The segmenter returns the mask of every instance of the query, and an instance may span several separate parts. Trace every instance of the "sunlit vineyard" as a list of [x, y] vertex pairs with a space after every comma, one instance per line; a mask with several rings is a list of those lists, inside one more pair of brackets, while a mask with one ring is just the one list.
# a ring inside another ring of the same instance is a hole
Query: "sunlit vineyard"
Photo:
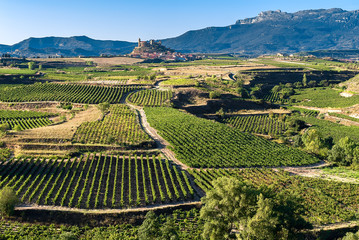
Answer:
[[160, 135], [169, 141], [178, 159], [190, 166], [197, 167], [232, 167], [255, 166], [267, 166], [298, 165], [311, 164], [319, 161], [318, 159], [299, 150], [272, 142], [259, 137], [244, 133], [239, 130], [220, 123], [199, 118], [172, 108], [145, 108], [146, 115], [151, 126], [157, 129]]
[[0, 118], [3, 119], [9, 119], [28, 118], [32, 118], [49, 117], [54, 116], [55, 114], [43, 112], [27, 111], [6, 110], [0, 110]]
[[306, 210], [305, 217], [311, 222], [317, 224], [324, 224], [352, 220], [355, 216], [359, 205], [357, 200], [359, 196], [359, 185], [347, 183], [324, 180], [320, 179], [295, 176], [291, 176], [288, 172], [282, 171], [278, 171], [262, 168], [252, 168], [254, 169], [234, 170], [227, 170], [223, 169], [211, 170], [188, 170], [195, 178], [196, 184], [206, 191], [212, 188], [211, 182], [221, 176], [234, 176], [244, 181], [248, 181], [256, 186], [260, 186], [262, 184], [269, 185], [273, 184], [276, 191], [293, 191], [297, 193], [303, 198], [304, 206]]
[[47, 118], [55, 115], [53, 114], [41, 112], [27, 111], [25, 111], [0, 110], [0, 123], [3, 124], [8, 124], [8, 125], [10, 129], [23, 130], [29, 129], [46, 126], [52, 123], [52, 121]]
[[[49, 225], [41, 225], [34, 223], [27, 223], [4, 220], [0, 220], [0, 234], [3, 240], [4, 239], [70, 239], [65, 237], [70, 233], [77, 237], [72, 239], [82, 239], [86, 240], [93, 239], [112, 239], [131, 240], [138, 239], [138, 230], [139, 226], [135, 225], [126, 224], [96, 227], [90, 227], [70, 226], [67, 221], [64, 225], [53, 224]], [[173, 223], [181, 229], [178, 234], [178, 239], [187, 240], [195, 240], [202, 239], [201, 234], [203, 230], [203, 221], [200, 217], [199, 210], [194, 208], [188, 211], [176, 210], [171, 214], [167, 215], [174, 219]], [[158, 223], [162, 226], [165, 225], [167, 218], [160, 218]]]
[[284, 120], [280, 120], [277, 116], [271, 118], [267, 115], [251, 115], [247, 116], [237, 116], [226, 118], [224, 119], [224, 123], [228, 124], [244, 132], [271, 135], [280, 135], [285, 132], [287, 128]]
[[154, 156], [119, 156], [97, 155], [92, 154], [73, 159], [42, 159], [36, 158], [12, 160], [0, 164], [0, 188], [8, 186], [13, 188], [23, 203], [83, 208], [122, 208], [180, 201], [192, 199], [195, 194], [185, 172], [181, 171], [178, 167], [167, 160], [163, 160]]
[[295, 105], [301, 105], [313, 107], [324, 108], [328, 107], [335, 108], [340, 108], [353, 106], [359, 102], [359, 95], [354, 95], [350, 97], [345, 97], [340, 95], [340, 91], [336, 89], [326, 88], [307, 88], [303, 89], [299, 89], [295, 91], [298, 93], [290, 97], [292, 99], [295, 101]]
[[312, 110], [303, 108], [293, 107], [287, 107], [288, 109], [293, 111], [295, 114], [296, 112], [301, 114], [305, 116], [309, 116], [316, 117], [318, 116], [320, 112], [316, 110]]
[[131, 110], [128, 106], [124, 105], [111, 105], [109, 112], [102, 121], [86, 122], [80, 125], [73, 137], [73, 141], [75, 142], [91, 144], [114, 144], [126, 146], [138, 146], [153, 145], [152, 139], [143, 131], [138, 122], [135, 112]]
[[97, 86], [76, 84], [72, 84], [36, 83], [38, 84], [16, 86], [12, 87], [0, 88], [0, 101], [10, 102], [55, 101], [95, 104], [103, 102], [115, 103], [119, 103], [126, 93], [142, 88], [140, 86], [128, 85], [117, 87], [111, 87]]
[[169, 101], [172, 97], [172, 92], [170, 91], [165, 91], [150, 89], [152, 90], [144, 90], [140, 91], [130, 94], [127, 100], [131, 103], [142, 106], [153, 106], [151, 107], [169, 105]]
[[280, 95], [279, 97], [279, 93], [275, 93], [271, 91], [269, 92], [263, 96], [263, 100], [270, 102], [277, 102], [281, 100]]

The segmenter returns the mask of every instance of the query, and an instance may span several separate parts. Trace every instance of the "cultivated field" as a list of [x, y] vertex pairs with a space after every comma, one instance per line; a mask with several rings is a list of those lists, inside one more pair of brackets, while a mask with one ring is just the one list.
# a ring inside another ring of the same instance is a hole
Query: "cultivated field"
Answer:
[[[41, 212], [50, 223], [62, 224], [69, 219], [69, 224], [77, 221], [84, 225], [95, 226], [101, 221], [105, 225], [124, 223], [134, 224], [113, 227], [119, 239], [134, 239], [146, 212], [151, 209], [163, 214], [158, 221], [165, 226], [178, 226], [181, 231], [181, 239], [199, 239], [204, 225], [198, 210], [201, 200], [214, 187], [213, 180], [226, 176], [254, 186], [256, 192], [268, 188], [269, 193], [281, 196], [297, 196], [305, 210], [299, 214], [320, 229], [323, 224], [346, 224], [357, 219], [359, 189], [357, 171], [359, 136], [359, 95], [346, 90], [347, 80], [358, 73], [359, 64], [298, 57], [270, 57], [251, 59], [213, 55], [200, 60], [184, 62], [145, 63], [139, 59], [120, 57], [92, 58], [30, 59], [35, 67], [29, 71], [27, 62], [0, 68], [0, 159], [0, 188], [11, 187], [20, 199], [15, 218], [0, 221], [0, 237], [4, 233], [16, 240], [17, 231], [34, 231], [32, 227], [13, 222], [23, 217], [31, 221], [38, 221], [35, 216]], [[96, 230], [78, 229], [76, 234], [98, 240], [93, 232], [110, 235], [108, 227]], [[57, 236], [55, 231], [76, 231], [59, 225], [58, 230], [49, 226], [38, 232], [41, 236]], [[52, 219], [54, 212], [60, 216], [57, 222]], [[173, 216], [173, 222], [167, 223], [166, 216]], [[15, 228], [14, 232], [8, 231], [7, 227]], [[175, 209], [186, 209], [185, 213]]]

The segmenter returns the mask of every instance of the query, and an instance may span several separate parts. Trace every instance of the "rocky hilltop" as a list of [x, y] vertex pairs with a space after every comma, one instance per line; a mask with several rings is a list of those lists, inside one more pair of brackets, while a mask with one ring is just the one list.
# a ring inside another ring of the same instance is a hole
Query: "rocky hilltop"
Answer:
[[331, 9], [307, 10], [294, 13], [283, 12], [279, 10], [275, 11], [271, 11], [261, 12], [257, 17], [239, 20], [235, 24], [224, 27], [213, 27], [187, 32], [179, 37], [162, 40], [163, 44], [169, 47], [186, 52], [238, 53], [249, 54], [261, 54], [283, 52], [289, 53], [327, 49], [358, 49], [359, 43], [359, 11], [347, 11], [335, 8]]

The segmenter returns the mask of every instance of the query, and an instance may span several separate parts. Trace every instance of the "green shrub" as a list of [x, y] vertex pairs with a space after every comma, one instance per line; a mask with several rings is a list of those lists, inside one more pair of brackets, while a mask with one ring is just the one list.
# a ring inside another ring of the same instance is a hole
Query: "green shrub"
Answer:
[[6, 216], [10, 216], [13, 214], [16, 204], [18, 204], [19, 200], [15, 192], [12, 188], [6, 187], [4, 187], [0, 192], [0, 212], [1, 214]]

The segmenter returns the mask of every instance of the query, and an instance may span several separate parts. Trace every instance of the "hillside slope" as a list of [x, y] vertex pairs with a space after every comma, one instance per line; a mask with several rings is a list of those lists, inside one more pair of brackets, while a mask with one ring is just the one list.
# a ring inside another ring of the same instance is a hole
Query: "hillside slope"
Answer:
[[186, 52], [238, 53], [251, 54], [258, 54], [282, 52], [292, 53], [296, 52], [317, 50], [324, 49], [357, 49], [359, 45], [359, 11], [347, 11], [340, 9], [320, 9], [318, 10], [309, 10], [292, 13], [277, 11], [270, 11], [262, 12], [256, 17], [237, 21], [234, 25], [223, 27], [211, 27], [194, 31], [190, 31], [178, 37], [162, 40], [163, 44], [171, 48]]

